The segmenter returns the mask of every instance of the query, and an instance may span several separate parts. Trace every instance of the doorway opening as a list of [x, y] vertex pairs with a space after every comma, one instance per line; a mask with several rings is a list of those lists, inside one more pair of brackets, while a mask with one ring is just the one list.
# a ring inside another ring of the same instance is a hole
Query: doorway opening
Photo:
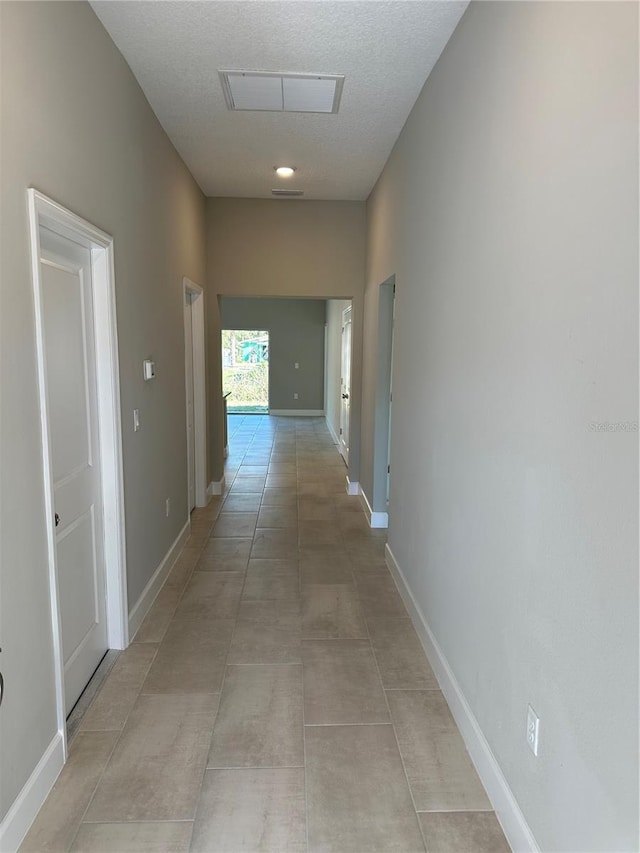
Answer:
[[376, 370], [376, 395], [374, 437], [374, 457], [372, 511], [371, 526], [388, 527], [389, 508], [392, 504], [392, 466], [391, 461], [392, 439], [392, 414], [393, 396], [392, 392], [395, 302], [395, 275], [380, 286], [378, 312], [378, 352]]
[[122, 450], [113, 248], [113, 238], [31, 188], [28, 192], [41, 426], [49, 585], [52, 620], [58, 732], [62, 755], [66, 759], [66, 718], [108, 649], [126, 649], [129, 634], [126, 577]]
[[340, 391], [341, 395], [340, 410], [340, 439], [339, 448], [347, 466], [349, 462], [351, 387], [351, 359], [352, 337], [352, 305], [342, 311], [341, 361], [341, 378]]
[[269, 332], [265, 330], [249, 330], [223, 329], [221, 333], [223, 394], [227, 400], [227, 410], [229, 414], [267, 414], [269, 410]]
[[207, 506], [206, 447], [205, 335], [204, 326], [204, 293], [201, 287], [185, 277], [183, 281], [184, 299], [185, 361], [187, 431], [188, 509], [189, 514], [195, 507]]

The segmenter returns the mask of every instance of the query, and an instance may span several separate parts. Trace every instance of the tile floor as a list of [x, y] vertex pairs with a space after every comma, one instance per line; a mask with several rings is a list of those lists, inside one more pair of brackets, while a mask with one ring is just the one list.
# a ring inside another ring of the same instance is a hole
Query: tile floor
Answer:
[[271, 851], [275, 853], [415, 853], [500, 853], [509, 849], [384, 562], [385, 532], [369, 529], [357, 498], [345, 494], [345, 469], [322, 419], [231, 416], [226, 494], [193, 513], [191, 535], [131, 646], [119, 657], [81, 723], [64, 770], [20, 849], [24, 851], [100, 851], [114, 853]]

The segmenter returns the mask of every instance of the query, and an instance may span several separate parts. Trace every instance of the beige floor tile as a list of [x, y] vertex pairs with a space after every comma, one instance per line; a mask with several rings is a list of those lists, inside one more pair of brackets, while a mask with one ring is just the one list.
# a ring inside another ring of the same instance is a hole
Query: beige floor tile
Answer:
[[367, 520], [363, 513], [347, 512], [343, 512], [338, 515], [338, 523], [342, 531], [345, 536], [353, 536], [357, 534], [365, 534], [365, 537], [370, 537], [371, 529]]
[[446, 702], [439, 690], [409, 691], [388, 691], [387, 696], [398, 741], [416, 806], [419, 811], [488, 810], [492, 807], [473, 766]]
[[299, 601], [273, 600], [256, 602], [242, 601], [240, 606], [237, 623], [228, 657], [228, 664], [252, 664], [301, 663], [301, 629], [300, 606]]
[[368, 639], [367, 627], [354, 585], [340, 584], [314, 584], [305, 587], [302, 591], [302, 638], [328, 639], [327, 638]]
[[386, 538], [371, 537], [367, 540], [358, 537], [348, 536], [344, 536], [345, 546], [354, 565], [359, 564], [366, 566], [371, 563], [385, 563], [385, 550]]
[[304, 772], [302, 768], [207, 770], [195, 823], [192, 848], [193, 853], [230, 853], [235, 850], [259, 853], [306, 853], [306, 829]]
[[407, 616], [404, 604], [390, 575], [362, 575], [354, 572], [356, 586], [364, 612], [367, 618], [382, 616], [392, 617]]
[[262, 493], [258, 492], [256, 493], [249, 493], [229, 494], [225, 500], [222, 509], [223, 512], [257, 512], [260, 508]]
[[234, 618], [243, 587], [244, 579], [243, 575], [236, 573], [206, 572], [195, 571], [192, 576], [175, 613], [176, 619], [222, 618]]
[[317, 545], [328, 545], [341, 546], [343, 542], [342, 535], [338, 526], [335, 522], [331, 521], [301, 521], [299, 527], [299, 542], [301, 547]]
[[133, 643], [119, 656], [98, 694], [84, 716], [80, 727], [80, 731], [121, 730], [134, 705], [143, 683], [158, 649], [158, 645], [150, 643]]
[[85, 817], [86, 822], [102, 822], [136, 820], [191, 820], [194, 816], [219, 696], [211, 694], [186, 694], [182, 695], [141, 695], [131, 713]]
[[297, 507], [297, 497], [295, 492], [288, 488], [265, 488], [262, 498], [262, 506], [274, 506]]
[[46, 801], [20, 847], [20, 853], [44, 853], [48, 851], [66, 851], [69, 847], [118, 738], [118, 732], [80, 732], [74, 740], [70, 748], [68, 760]]
[[207, 766], [211, 768], [250, 767], [284, 767], [303, 766], [302, 706], [302, 675], [300, 665], [243, 666], [228, 666], [219, 710], [214, 729]]
[[383, 560], [368, 560], [359, 562], [351, 560], [352, 570], [355, 579], [359, 576], [376, 576], [391, 577], [390, 573], [386, 564]]
[[325, 554], [311, 551], [307, 549], [300, 549], [300, 575], [302, 587], [312, 584], [347, 584], [355, 589], [351, 564], [345, 552], [341, 551]]
[[142, 688], [142, 693], [217, 693], [221, 690], [227, 654], [235, 622], [233, 619], [205, 619], [195, 620], [172, 620]]
[[431, 853], [510, 853], [511, 849], [493, 812], [466, 812], [440, 812], [420, 813], [419, 817], [427, 849]]
[[353, 495], [343, 494], [341, 495], [337, 495], [333, 497], [333, 501], [336, 508], [339, 512], [349, 512], [362, 513], [362, 504], [359, 495]]
[[211, 538], [203, 550], [194, 571], [205, 571], [216, 572], [233, 571], [244, 572], [246, 569], [252, 545], [252, 538]]
[[258, 515], [257, 512], [229, 512], [223, 511], [219, 516], [214, 526], [212, 533], [212, 538], [245, 538], [252, 537], [255, 529]]
[[387, 689], [440, 689], [437, 680], [431, 668], [409, 617], [376, 617], [367, 620], [371, 640], [382, 678], [383, 686]]
[[270, 462], [268, 469], [268, 474], [289, 474], [296, 475], [297, 471], [295, 462]]
[[386, 701], [369, 641], [355, 640], [304, 640], [302, 646], [305, 725], [365, 724], [390, 722]]
[[210, 533], [209, 526], [208, 526], [193, 530], [185, 541], [185, 548], [201, 548], [206, 542]]
[[297, 478], [295, 473], [284, 474], [282, 473], [269, 473], [266, 478], [265, 488], [278, 488], [295, 489], [297, 484]]
[[[312, 521], [323, 521], [337, 524], [337, 513], [332, 501], [330, 498], [325, 498], [309, 501], [309, 498], [300, 498], [298, 505], [299, 518], [301, 522]], [[322, 504], [320, 500], [325, 502]]]
[[267, 477], [264, 476], [260, 477], [250, 477], [236, 478], [233, 483], [230, 489], [230, 494], [233, 495], [241, 493], [255, 493], [260, 492], [264, 489], [266, 478]]
[[307, 776], [308, 828], [309, 853], [325, 853], [332, 850], [341, 853], [424, 853], [424, 846], [391, 726], [322, 726], [305, 728]]
[[251, 554], [251, 558], [298, 559], [297, 529], [256, 528]]
[[154, 602], [135, 635], [134, 643], [157, 643], [161, 642], [176, 609], [182, 593], [178, 589], [162, 588], [158, 594]]
[[286, 600], [298, 601], [300, 597], [300, 589], [298, 565], [296, 560], [279, 560], [256, 559], [250, 560], [242, 597], [243, 601]]
[[277, 507], [263, 506], [260, 511], [258, 518], [258, 526], [261, 528], [297, 528], [298, 520], [297, 511], [295, 507]]
[[177, 590], [181, 592], [186, 585], [197, 563], [202, 550], [201, 548], [185, 548], [180, 554], [173, 566], [165, 583], [164, 588]]
[[79, 831], [71, 848], [71, 853], [189, 853], [193, 825], [191, 821], [172, 822], [163, 820], [162, 822], [142, 822], [81, 824]]
[[237, 473], [237, 477], [266, 477], [268, 470], [268, 465], [241, 465]]

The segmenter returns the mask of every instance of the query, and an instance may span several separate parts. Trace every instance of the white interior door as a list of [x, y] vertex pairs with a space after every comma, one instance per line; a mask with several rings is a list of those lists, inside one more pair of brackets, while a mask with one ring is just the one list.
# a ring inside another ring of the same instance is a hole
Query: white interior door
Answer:
[[348, 464], [349, 448], [350, 410], [350, 402], [351, 390], [350, 386], [351, 374], [352, 313], [351, 306], [343, 311], [342, 332], [341, 371], [341, 396], [340, 419], [340, 453]]
[[187, 427], [188, 480], [189, 513], [196, 507], [196, 476], [195, 443], [194, 389], [194, 364], [193, 331], [192, 297], [188, 290], [185, 294], [184, 316], [185, 330], [185, 352]]
[[90, 250], [40, 227], [43, 328], [56, 533], [56, 573], [61, 628], [66, 712], [70, 712], [107, 650], [107, 635], [102, 486], [101, 482], [93, 303]]

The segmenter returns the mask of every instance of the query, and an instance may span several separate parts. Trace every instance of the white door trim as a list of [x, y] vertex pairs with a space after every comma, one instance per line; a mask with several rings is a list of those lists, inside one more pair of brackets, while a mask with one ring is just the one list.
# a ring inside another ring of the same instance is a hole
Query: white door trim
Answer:
[[[191, 294], [193, 352], [194, 410], [195, 476], [195, 495], [197, 507], [205, 507], [209, 500], [207, 489], [206, 446], [206, 395], [205, 372], [205, 331], [204, 292], [202, 288], [187, 277], [183, 277], [183, 304], [185, 303], [187, 294]], [[186, 376], [186, 352], [185, 354], [185, 380]], [[186, 327], [185, 329], [185, 346], [186, 344]], [[186, 404], [186, 388], [185, 390], [185, 406]]]
[[[346, 386], [351, 397], [352, 358], [353, 350], [353, 315], [352, 310], [353, 306], [352, 302], [347, 308], [343, 309], [341, 325], [342, 332], [341, 337], [340, 370], [341, 375], [340, 392], [341, 396], [340, 405], [340, 439], [338, 449], [344, 460], [347, 465], [349, 464], [349, 456], [351, 425], [351, 403], [350, 398], [346, 407], [348, 410], [348, 426], [344, 417], [344, 411], [345, 407], [342, 402], [342, 398]], [[349, 369], [348, 384], [343, 376], [345, 357], [345, 329], [349, 325]]]
[[89, 248], [91, 252], [99, 433], [104, 526], [104, 543], [108, 648], [124, 649], [129, 643], [126, 571], [125, 526], [121, 423], [113, 245], [113, 238], [34, 189], [28, 189], [31, 263], [34, 299], [39, 399], [41, 424], [45, 513], [51, 605], [58, 730], [62, 738], [65, 758], [67, 753], [66, 732], [66, 711], [64, 697], [64, 670], [57, 580], [52, 465], [46, 365], [43, 330], [44, 326], [43, 298], [40, 259], [40, 226], [45, 227], [57, 234]]

